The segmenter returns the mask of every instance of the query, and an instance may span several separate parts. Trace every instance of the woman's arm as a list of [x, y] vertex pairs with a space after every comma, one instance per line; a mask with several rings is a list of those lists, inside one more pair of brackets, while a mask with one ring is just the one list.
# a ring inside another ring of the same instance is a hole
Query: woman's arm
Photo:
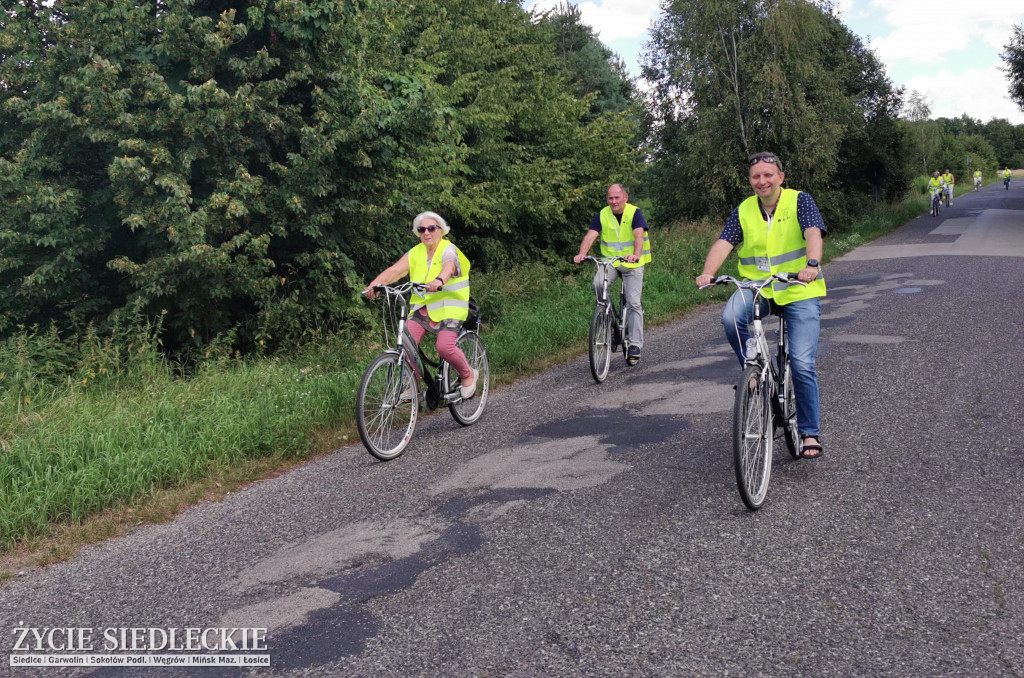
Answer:
[[374, 297], [373, 287], [377, 285], [389, 285], [399, 280], [408, 275], [410, 270], [408, 253], [406, 253], [394, 264], [386, 269], [367, 285], [367, 287], [362, 292], [371, 298]]

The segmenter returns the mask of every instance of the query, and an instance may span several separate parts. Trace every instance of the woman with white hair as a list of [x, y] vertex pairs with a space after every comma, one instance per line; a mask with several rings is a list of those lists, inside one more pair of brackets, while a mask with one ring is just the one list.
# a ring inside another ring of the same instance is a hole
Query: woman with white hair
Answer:
[[416, 216], [412, 223], [413, 234], [419, 236], [420, 242], [374, 279], [362, 292], [372, 298], [374, 286], [391, 284], [409, 275], [411, 281], [426, 284], [428, 288], [424, 294], [414, 292], [411, 297], [410, 314], [406, 327], [417, 345], [428, 332], [437, 335], [436, 344], [438, 354], [461, 375], [461, 396], [466, 400], [475, 396], [478, 372], [471, 368], [464, 354], [456, 345], [456, 340], [468, 315], [470, 290], [469, 279], [470, 262], [458, 248], [445, 238], [451, 228], [439, 214], [427, 211]]

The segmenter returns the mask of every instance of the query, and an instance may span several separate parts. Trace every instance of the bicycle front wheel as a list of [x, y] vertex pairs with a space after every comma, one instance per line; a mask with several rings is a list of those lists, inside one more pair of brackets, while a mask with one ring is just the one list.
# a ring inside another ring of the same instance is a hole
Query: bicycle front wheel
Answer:
[[745, 505], [751, 510], [758, 510], [763, 503], [767, 492], [771, 472], [773, 441], [771, 394], [765, 379], [763, 366], [751, 366], [746, 368], [742, 380], [738, 386], [734, 410], [734, 466], [739, 493]]
[[612, 321], [610, 309], [607, 305], [601, 304], [595, 308], [592, 318], [589, 336], [589, 357], [592, 376], [597, 383], [602, 383], [608, 375], [612, 350]]
[[[478, 370], [478, 378], [476, 392], [473, 397], [467, 400], [461, 399], [449, 404], [449, 410], [454, 419], [463, 426], [468, 426], [474, 423], [481, 417], [488, 398], [489, 388], [489, 364], [485, 345], [477, 333], [470, 331], [462, 334], [456, 341], [456, 345], [464, 354], [471, 368]], [[444, 367], [444, 382], [449, 393], [457, 390], [461, 385], [461, 379], [456, 370], [446, 363]]]
[[392, 353], [384, 353], [377, 357], [366, 370], [357, 393], [356, 412], [359, 435], [364, 445], [371, 455], [383, 461], [394, 459], [404, 451], [412, 436], [418, 416], [418, 396], [415, 375], [410, 365], [399, 363], [399, 355]]

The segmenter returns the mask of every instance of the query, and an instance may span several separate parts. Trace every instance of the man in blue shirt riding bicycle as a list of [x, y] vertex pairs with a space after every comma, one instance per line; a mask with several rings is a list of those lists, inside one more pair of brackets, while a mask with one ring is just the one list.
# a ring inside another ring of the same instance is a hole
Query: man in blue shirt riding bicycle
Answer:
[[[701, 275], [695, 279], [698, 286], [709, 285], [733, 248], [738, 248], [740, 277], [751, 280], [764, 279], [775, 273], [794, 273], [804, 285], [775, 283], [764, 289], [765, 299], [760, 300], [763, 314], [768, 309], [785, 314], [797, 409], [797, 420], [801, 441], [801, 455], [806, 458], [819, 458], [823, 452], [820, 440], [820, 402], [815, 360], [820, 330], [821, 298], [827, 294], [820, 267], [826, 229], [818, 208], [809, 194], [781, 187], [785, 177], [779, 158], [770, 152], [754, 154], [749, 160], [749, 182], [755, 193], [732, 212], [721, 234], [708, 253]], [[742, 366], [744, 362], [743, 350], [749, 336], [748, 327], [752, 317], [753, 295], [743, 290], [737, 290], [728, 301], [722, 315], [726, 335]]]
[[[607, 257], [624, 256], [628, 262], [616, 262], [613, 267], [622, 281], [627, 307], [621, 311], [627, 315], [628, 341], [627, 360], [631, 366], [639, 361], [643, 344], [643, 310], [641, 301], [643, 284], [644, 266], [652, 260], [647, 224], [641, 209], [628, 202], [628, 192], [619, 184], [613, 184], [608, 188], [606, 196], [607, 206], [593, 217], [588, 231], [581, 243], [578, 254], [573, 259], [575, 263], [581, 263], [596, 240], [600, 237], [601, 255]], [[593, 282], [595, 295], [599, 294], [604, 284], [605, 268], [598, 266]]]

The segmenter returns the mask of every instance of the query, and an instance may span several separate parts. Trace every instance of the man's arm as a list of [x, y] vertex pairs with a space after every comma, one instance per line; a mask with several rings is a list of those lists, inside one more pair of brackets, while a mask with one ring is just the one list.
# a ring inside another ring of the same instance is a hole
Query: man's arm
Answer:
[[[808, 260], [812, 259], [820, 261], [823, 255], [823, 239], [821, 230], [816, 227], [809, 227], [803, 230], [803, 235], [806, 242], [806, 251]], [[803, 282], [807, 283], [815, 280], [819, 272], [818, 267], [807, 266], [798, 273], [798, 279]]]
[[576, 263], [580, 263], [588, 254], [592, 246], [599, 236], [600, 232], [593, 230], [588, 230], [588, 231], [580, 245], [579, 253], [572, 259]]
[[696, 283], [698, 287], [710, 284], [716, 274], [734, 247], [734, 245], [728, 241], [723, 239], [719, 239], [711, 247], [705, 261], [702, 274], [695, 279]]

